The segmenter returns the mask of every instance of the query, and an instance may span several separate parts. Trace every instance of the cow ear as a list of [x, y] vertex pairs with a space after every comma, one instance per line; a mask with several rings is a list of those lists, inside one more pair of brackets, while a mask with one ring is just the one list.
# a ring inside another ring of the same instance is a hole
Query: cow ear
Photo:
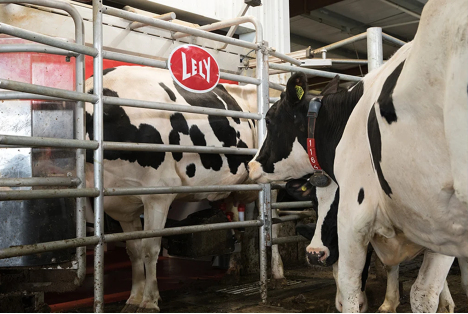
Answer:
[[298, 72], [291, 76], [287, 83], [286, 92], [286, 98], [289, 104], [296, 104], [306, 96], [308, 92], [307, 83], [307, 77], [303, 72]]
[[322, 91], [320, 95], [323, 96], [330, 94], [333, 94], [338, 92], [339, 88], [340, 79], [339, 75], [336, 75], [325, 87]]

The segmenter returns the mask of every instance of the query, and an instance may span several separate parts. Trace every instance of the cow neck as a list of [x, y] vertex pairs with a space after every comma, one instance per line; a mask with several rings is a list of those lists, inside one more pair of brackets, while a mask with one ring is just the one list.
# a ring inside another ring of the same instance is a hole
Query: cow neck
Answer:
[[361, 80], [350, 90], [345, 90], [332, 94], [326, 95], [322, 98], [321, 103], [320, 113], [316, 118], [314, 135], [316, 152], [318, 162], [323, 171], [327, 174], [336, 182], [334, 171], [335, 150], [343, 134], [345, 127], [352, 112], [363, 93], [363, 84]]

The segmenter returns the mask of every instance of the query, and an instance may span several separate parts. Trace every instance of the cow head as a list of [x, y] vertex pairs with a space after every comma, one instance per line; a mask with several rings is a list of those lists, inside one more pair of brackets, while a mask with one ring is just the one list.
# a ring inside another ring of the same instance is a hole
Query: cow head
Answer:
[[266, 137], [262, 145], [257, 154], [249, 164], [249, 174], [251, 179], [263, 183], [280, 180], [296, 179], [300, 178], [309, 173], [313, 173], [313, 169], [309, 162], [306, 147], [308, 121], [307, 116], [308, 106], [311, 96], [307, 94], [307, 76], [303, 73], [296, 73], [288, 80], [286, 91], [282, 93], [280, 100], [275, 103], [267, 113], [266, 118], [267, 132]]

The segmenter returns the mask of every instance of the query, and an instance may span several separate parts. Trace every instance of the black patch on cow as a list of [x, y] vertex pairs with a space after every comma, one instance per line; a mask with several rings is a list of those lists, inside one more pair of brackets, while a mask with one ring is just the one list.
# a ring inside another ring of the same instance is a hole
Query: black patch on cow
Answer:
[[163, 83], [161, 81], [159, 84], [166, 92], [170, 98], [171, 100], [175, 102], [176, 101], [176, 97], [173, 91]]
[[375, 167], [381, 187], [386, 194], [391, 198], [392, 190], [390, 187], [383, 174], [380, 163], [381, 161], [381, 149], [382, 151], [381, 135], [376, 115], [375, 103], [369, 112], [368, 123], [368, 137], [370, 145], [374, 167]]
[[[170, 116], [170, 121], [172, 128], [172, 129], [169, 134], [169, 144], [176, 145], [180, 145], [180, 137], [179, 133], [181, 133], [187, 135], [189, 134], [189, 128], [186, 120], [182, 113], [176, 112]], [[183, 153], [177, 152], [173, 152], [172, 154], [174, 159], [177, 161], [181, 160], [183, 156]]]
[[404, 60], [399, 66], [395, 68], [393, 72], [388, 76], [384, 84], [378, 99], [380, 109], [380, 113], [382, 117], [386, 120], [388, 124], [390, 124], [397, 121], [397, 117], [394, 106], [393, 101], [393, 92], [405, 62]]
[[237, 138], [239, 139], [240, 137], [240, 133], [238, 130], [236, 133]]
[[[210, 92], [201, 94], [193, 93], [187, 91], [175, 84], [177, 90], [190, 105], [195, 106], [219, 109], [225, 110], [226, 109], [236, 111], [242, 111], [242, 109], [231, 95], [227, 91], [223, 85], [218, 85]], [[213, 132], [218, 140], [223, 143], [223, 147], [247, 147], [243, 141], [238, 140], [236, 129], [231, 126], [227, 117], [209, 115], [208, 120]], [[247, 161], [252, 156], [225, 154], [232, 174], [236, 174], [239, 165]], [[204, 167], [208, 169], [210, 168], [219, 170], [222, 164], [222, 160], [220, 155], [213, 154], [200, 154], [200, 158], [203, 155], [205, 160]], [[194, 135], [197, 139], [198, 143], [205, 141], [203, 135], [203, 141], [199, 141], [199, 129]], [[237, 124], [241, 123], [240, 118], [231, 118]], [[212, 156], [213, 160], [209, 163], [208, 155]], [[190, 134], [192, 137], [192, 129], [190, 129]], [[202, 145], [196, 144], [193, 145]]]
[[339, 202], [339, 187], [336, 191], [334, 200], [330, 207], [330, 208], [323, 222], [321, 232], [321, 237], [323, 245], [327, 247], [330, 252], [330, 256], [326, 259], [327, 265], [331, 265], [335, 263], [338, 259], [339, 255], [338, 244], [337, 219], [338, 208]]
[[340, 141], [349, 118], [356, 105], [364, 93], [364, 85], [362, 81], [353, 86], [351, 91], [340, 89], [337, 93], [324, 96], [322, 100], [322, 106], [319, 113], [316, 124], [316, 148], [318, 161], [323, 170], [336, 182], [334, 172], [335, 150]]
[[[160, 134], [153, 126], [146, 124], [142, 124], [138, 127], [130, 123], [130, 119], [122, 107], [111, 105], [104, 105], [104, 113], [103, 117], [104, 123], [104, 141], [127, 142], [133, 142], [159, 144], [164, 144]], [[141, 166], [146, 167], [150, 166], [156, 169], [161, 165], [165, 158], [165, 152], [149, 152], [127, 151], [120, 151], [104, 150], [104, 159], [111, 160], [115, 160], [119, 159], [134, 162], [138, 162]], [[93, 115], [86, 113], [86, 126], [89, 137], [92, 141], [94, 139], [93, 132]], [[105, 88], [103, 88], [103, 96], [119, 97], [115, 91]], [[86, 156], [87, 162], [93, 163], [93, 151], [88, 150]], [[87, 92], [92, 94], [93, 90]]]
[[[213, 154], [199, 153], [201, 162], [205, 169], [212, 169], [218, 172], [221, 168], [223, 163], [222, 158], [219, 154]], [[204, 134], [200, 130], [197, 125], [192, 125], [189, 132], [191, 140], [195, 146], [206, 146], [206, 142]]]
[[[103, 76], [104, 76], [109, 73], [115, 70], [117, 68], [113, 67], [115, 68], [111, 68], [105, 69], [103, 71]], [[92, 75], [89, 77], [93, 77], [93, 73]]]
[[188, 165], [187, 164], [186, 171], [187, 176], [191, 178], [195, 176], [196, 167], [195, 164], [192, 163]]
[[361, 204], [362, 204], [362, 203], [364, 199], [364, 190], [365, 189], [361, 188], [358, 195], [358, 203]]

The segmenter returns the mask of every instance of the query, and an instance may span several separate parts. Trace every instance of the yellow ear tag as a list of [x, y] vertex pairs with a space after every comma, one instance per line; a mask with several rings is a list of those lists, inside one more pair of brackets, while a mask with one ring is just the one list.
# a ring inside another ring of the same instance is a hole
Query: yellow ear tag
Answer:
[[297, 96], [299, 99], [300, 100], [301, 100], [304, 94], [304, 91], [302, 87], [298, 85], [295, 86]]
[[307, 189], [305, 185], [304, 184], [301, 188], [302, 191], [306, 191]]

